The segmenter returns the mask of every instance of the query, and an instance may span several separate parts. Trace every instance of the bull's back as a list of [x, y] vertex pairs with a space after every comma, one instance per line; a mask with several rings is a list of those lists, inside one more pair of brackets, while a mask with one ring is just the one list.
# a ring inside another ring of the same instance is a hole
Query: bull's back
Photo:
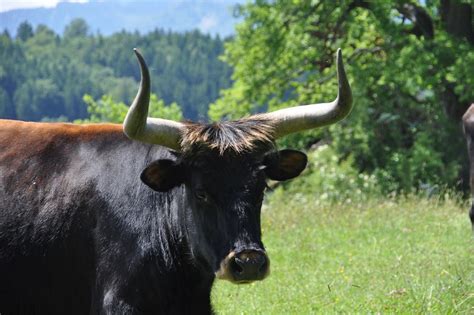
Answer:
[[91, 284], [94, 277], [95, 245], [94, 230], [99, 209], [107, 206], [106, 201], [97, 192], [97, 183], [95, 179], [100, 171], [96, 157], [117, 142], [121, 143], [125, 141], [120, 125], [84, 125], [32, 123], [0, 120], [0, 314], [17, 313], [87, 313], [91, 297]]

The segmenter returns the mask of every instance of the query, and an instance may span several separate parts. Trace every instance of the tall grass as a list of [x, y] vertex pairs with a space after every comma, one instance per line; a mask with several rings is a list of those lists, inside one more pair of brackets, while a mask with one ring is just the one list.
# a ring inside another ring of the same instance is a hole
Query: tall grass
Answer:
[[263, 238], [271, 261], [271, 275], [265, 281], [239, 286], [220, 281], [214, 286], [212, 298], [214, 308], [218, 314], [301, 314], [352, 313], [401, 313], [474, 314], [474, 241], [467, 213], [468, 205], [449, 195], [429, 199], [422, 197], [363, 198], [353, 202], [346, 199], [340, 201], [322, 202], [320, 197], [309, 193], [295, 194], [279, 189], [269, 199], [262, 211]]

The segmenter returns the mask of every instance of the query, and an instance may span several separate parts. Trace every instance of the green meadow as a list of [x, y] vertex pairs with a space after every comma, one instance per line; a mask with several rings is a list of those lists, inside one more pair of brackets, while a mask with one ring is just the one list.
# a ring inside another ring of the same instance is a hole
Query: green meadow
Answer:
[[263, 239], [271, 261], [271, 275], [263, 281], [239, 286], [223, 281], [216, 281], [212, 296], [214, 309], [219, 314], [325, 314], [329, 313], [474, 314], [474, 240], [467, 212], [468, 204], [453, 197], [445, 196], [433, 198], [417, 197], [375, 198], [355, 203], [349, 201], [321, 203], [317, 196], [285, 194], [280, 191], [274, 193], [265, 204], [262, 214]]

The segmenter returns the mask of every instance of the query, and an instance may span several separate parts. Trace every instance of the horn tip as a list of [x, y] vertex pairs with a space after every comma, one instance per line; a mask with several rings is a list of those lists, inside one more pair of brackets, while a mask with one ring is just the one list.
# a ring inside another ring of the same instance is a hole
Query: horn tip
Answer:
[[343, 69], [343, 65], [342, 52], [341, 48], [338, 48], [337, 50], [336, 57], [336, 61], [337, 69]]
[[135, 54], [136, 55], [141, 57], [142, 56], [140, 50], [139, 52], [138, 48], [133, 48], [133, 50]]

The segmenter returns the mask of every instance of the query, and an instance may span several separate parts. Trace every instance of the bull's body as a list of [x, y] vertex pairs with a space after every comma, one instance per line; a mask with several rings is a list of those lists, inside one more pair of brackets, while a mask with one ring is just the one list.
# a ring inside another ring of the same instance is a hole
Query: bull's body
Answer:
[[282, 181], [297, 177], [304, 169], [308, 160], [304, 153], [293, 150], [277, 150], [274, 140], [291, 133], [324, 126], [344, 118], [352, 109], [352, 95], [342, 62], [341, 51], [337, 50], [338, 96], [331, 103], [318, 103], [275, 111], [238, 120], [212, 124], [184, 123], [147, 117], [150, 93], [149, 71], [141, 54], [135, 50], [142, 74], [139, 90], [124, 121], [123, 131], [131, 140], [125, 137], [120, 125], [90, 125], [50, 124], [0, 121], [0, 315], [23, 313], [49, 314], [211, 314], [210, 291], [215, 277], [238, 284], [262, 280], [269, 274], [270, 262], [261, 239], [260, 213], [267, 179]]
[[474, 102], [468, 109], [463, 116], [462, 120], [464, 133], [466, 138], [467, 144], [468, 153], [470, 164], [470, 184], [472, 199], [472, 204], [470, 209], [469, 214], [471, 221], [473, 230], [474, 232]]
[[186, 240], [176, 219], [184, 205], [183, 186], [163, 193], [155, 193], [140, 181], [140, 173], [149, 162], [158, 158], [174, 158], [162, 147], [131, 141], [124, 136], [120, 125], [96, 125], [82, 126], [0, 121], [0, 313], [4, 315], [13, 313], [56, 314], [71, 314], [106, 313], [110, 314], [160, 312], [164, 314], [183, 313], [210, 313], [210, 290], [215, 275], [196, 268], [186, 249]]

